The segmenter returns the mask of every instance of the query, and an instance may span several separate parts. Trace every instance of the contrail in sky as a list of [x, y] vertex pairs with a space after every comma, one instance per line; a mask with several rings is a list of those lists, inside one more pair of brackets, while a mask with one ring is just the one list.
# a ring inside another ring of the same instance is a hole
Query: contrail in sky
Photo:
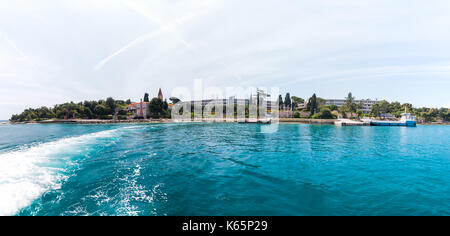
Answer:
[[35, 66], [30, 59], [23, 51], [19, 49], [15, 43], [11, 40], [9, 38], [6, 34], [0, 31], [0, 38], [3, 38], [18, 54], [28, 62], [31, 66], [35, 67]]
[[144, 17], [160, 26], [160, 28], [167, 32], [172, 34], [176, 40], [180, 42], [190, 49], [194, 49], [194, 47], [183, 39], [180, 35], [182, 35], [176, 30], [176, 26], [179, 26], [184, 24], [188, 21], [196, 16], [194, 13], [190, 12], [187, 13], [183, 16], [175, 20], [170, 23], [164, 23], [164, 21], [154, 15], [150, 14], [141, 7], [137, 6], [136, 4], [131, 1], [123, 1], [124, 4], [130, 9], [136, 12]]
[[134, 46], [144, 42], [159, 35], [164, 32], [161, 30], [159, 30], [154, 32], [145, 34], [137, 38], [126, 45], [120, 49], [104, 59], [97, 64], [94, 68], [95, 70], [99, 70], [100, 69], [108, 62], [115, 57], [124, 52], [130, 48]]
[[168, 24], [163, 23], [163, 21], [158, 19], [142, 10], [142, 9], [133, 3], [129, 1], [122, 2], [129, 8], [134, 11], [160, 26], [159, 30], [149, 33], [143, 35], [137, 38], [126, 45], [101, 61], [94, 67], [95, 70], [99, 70], [107, 63], [115, 57], [119, 55], [134, 46], [144, 42], [155, 37], [159, 36], [164, 33], [170, 33], [174, 38], [176, 40], [192, 50], [194, 50], [194, 47], [183, 39], [175, 29], [176, 25], [181, 25], [187, 22], [187, 21], [196, 15], [192, 13], [189, 13], [178, 19]]
[[[184, 39], [176, 28], [187, 23], [188, 21], [196, 16], [196, 14], [192, 12], [187, 13], [181, 17], [168, 23], [164, 23], [164, 21], [159, 18], [154, 14], [149, 14], [144, 8], [137, 5], [131, 1], [123, 1], [124, 5], [150, 21], [158, 25], [160, 29], [154, 32], [143, 35], [139, 37], [117, 51], [101, 61], [94, 67], [95, 70], [99, 70], [106, 64], [115, 57], [119, 55], [134, 46], [144, 42], [152, 38], [159, 36], [164, 33], [168, 33], [172, 38], [182, 44], [195, 53], [199, 53], [199, 50]], [[234, 73], [230, 66], [226, 64], [221, 63], [230, 74], [238, 80], [242, 81], [242, 77]], [[210, 51], [205, 44], [202, 50]]]

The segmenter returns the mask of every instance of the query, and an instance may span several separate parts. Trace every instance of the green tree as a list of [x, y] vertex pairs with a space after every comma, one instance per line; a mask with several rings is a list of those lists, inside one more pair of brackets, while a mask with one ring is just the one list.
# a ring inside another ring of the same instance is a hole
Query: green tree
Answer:
[[149, 99], [149, 95], [150, 94], [146, 93], [145, 92], [144, 99], [143, 101], [146, 102], [150, 102]]
[[116, 102], [112, 97], [108, 97], [106, 101], [106, 105], [108, 106], [111, 111], [114, 111], [116, 107]]
[[331, 110], [328, 108], [321, 108], [320, 112], [313, 116], [313, 118], [318, 119], [334, 119], [337, 117], [333, 114], [332, 114]]
[[[56, 105], [51, 108], [46, 107], [42, 107], [35, 109], [28, 109], [24, 110], [21, 114], [11, 116], [11, 121], [38, 121], [51, 119], [55, 118], [62, 119], [66, 118], [69, 119], [75, 118], [92, 119], [110, 119], [110, 115], [114, 114], [116, 109], [122, 110], [125, 109], [126, 102], [119, 100], [114, 100], [113, 98], [108, 98], [105, 102], [104, 100], [94, 101], [87, 101], [76, 103], [72, 102], [61, 104]], [[121, 114], [126, 113], [127, 112], [122, 112]]]
[[355, 102], [355, 98], [353, 97], [351, 92], [347, 95], [346, 102], [341, 106], [339, 110], [341, 114], [342, 114], [345, 118], [347, 113], [355, 114], [359, 114], [357, 112], [357, 110], [362, 108], [362, 104], [356, 104]]
[[412, 104], [407, 103], [403, 103], [405, 104], [402, 104], [401, 109], [403, 112], [406, 110], [406, 112], [411, 112], [413, 111], [413, 107]]
[[379, 117], [381, 113], [381, 109], [379, 104], [377, 103], [373, 105], [372, 104], [371, 112], [375, 117]]
[[339, 109], [339, 107], [338, 106], [333, 104], [334, 105], [332, 105], [328, 108], [332, 111], [338, 111]]
[[304, 103], [305, 100], [302, 98], [294, 96], [291, 97], [291, 98], [293, 102], [297, 103], [298, 104]]
[[346, 99], [347, 102], [348, 100], [350, 103], [354, 103], [355, 98], [353, 96], [351, 92], [350, 91]]
[[162, 108], [164, 112], [164, 110], [167, 111], [168, 110], [168, 106], [167, 99], [165, 99], [163, 103], [163, 104]]
[[278, 101], [279, 105], [279, 108], [282, 109], [282, 108], [284, 105], [284, 104], [283, 100], [282, 95], [279, 95]]
[[292, 101], [292, 107], [295, 108], [300, 104], [303, 104], [304, 103], [304, 99], [294, 96], [291, 97]]
[[157, 98], [153, 98], [149, 104], [148, 106], [149, 108], [151, 118], [156, 118], [154, 119], [161, 118], [163, 114], [163, 107], [164, 103], [161, 99]]
[[389, 102], [388, 102], [384, 100], [385, 101], [383, 101], [379, 103], [381, 115], [382, 114], [390, 113], [389, 104]]
[[290, 93], [287, 93], [285, 97], [284, 104], [286, 108], [291, 108], [292, 103], [290, 95]]
[[316, 94], [312, 94], [314, 95], [309, 99], [307, 106], [307, 108], [310, 112], [312, 116], [313, 115], [317, 112], [318, 108], [318, 103]]
[[94, 108], [94, 112], [97, 116], [101, 116], [99, 117], [105, 116], [109, 114], [109, 111], [108, 106], [107, 108], [104, 104], [100, 104], [98, 105]]

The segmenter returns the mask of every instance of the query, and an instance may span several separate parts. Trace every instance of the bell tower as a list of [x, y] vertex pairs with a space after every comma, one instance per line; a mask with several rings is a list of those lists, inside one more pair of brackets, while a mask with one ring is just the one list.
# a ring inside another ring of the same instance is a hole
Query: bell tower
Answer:
[[163, 96], [161, 88], [160, 87], [158, 94], [158, 98], [162, 100], [163, 100]]
[[143, 110], [143, 102], [141, 98], [140, 103], [140, 109], [139, 107], [140, 111], [139, 110], [140, 117], [144, 117]]

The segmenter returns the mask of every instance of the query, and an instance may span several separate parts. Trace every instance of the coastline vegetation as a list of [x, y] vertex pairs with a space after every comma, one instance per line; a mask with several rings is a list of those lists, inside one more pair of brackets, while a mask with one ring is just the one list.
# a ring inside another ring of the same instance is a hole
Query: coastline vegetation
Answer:
[[166, 118], [170, 118], [171, 116], [169, 108], [167, 101], [163, 100], [159, 98], [153, 98], [148, 105], [149, 110], [150, 114], [150, 117], [154, 119]]
[[[56, 119], [80, 119], [91, 120], [95, 119], [102, 120], [126, 120], [134, 117], [127, 111], [127, 105], [132, 104], [131, 100], [116, 100], [110, 97], [105, 100], [93, 101], [86, 101], [77, 103], [71, 102], [57, 105], [50, 107], [31, 108], [24, 110], [21, 114], [13, 115], [10, 120], [12, 122], [21, 122], [40, 121]], [[165, 118], [171, 118], [167, 101], [157, 98], [153, 98], [150, 103], [149, 99], [149, 95], [146, 93], [143, 100], [149, 102], [148, 104], [149, 116], [154, 119]]]
[[304, 104], [305, 99], [293, 96], [292, 107], [286, 105], [286, 103], [281, 100], [282, 96], [279, 96], [279, 102], [281, 110], [288, 108], [292, 113], [293, 118], [333, 119], [340, 117], [343, 118], [353, 118], [374, 117], [383, 119], [387, 117], [400, 118], [402, 113], [407, 112], [416, 116], [419, 122], [450, 122], [450, 108], [428, 108], [424, 107], [418, 108], [409, 103], [390, 102], [383, 100], [373, 105], [370, 114], [364, 114], [362, 111], [363, 104], [357, 103], [354, 97], [349, 93], [344, 104], [340, 108], [335, 105], [326, 105], [326, 100], [314, 94], [308, 99], [304, 107], [298, 108], [298, 104]]
[[53, 107], [42, 107], [35, 109], [31, 108], [27, 109], [20, 114], [14, 115], [11, 117], [10, 121], [15, 122], [34, 121], [38, 121], [54, 119], [96, 119], [111, 120], [116, 115], [118, 119], [126, 119], [127, 112], [125, 111], [126, 105], [131, 104], [130, 100], [125, 101], [121, 100], [115, 100], [110, 97], [105, 100], [93, 101], [87, 101], [76, 103], [72, 102], [56, 105]]
[[[280, 111], [289, 111], [292, 118], [326, 119], [371, 117], [384, 118], [388, 117], [393, 118], [399, 118], [405, 111], [413, 114], [417, 117], [419, 122], [450, 122], [450, 109], [446, 108], [416, 108], [410, 103], [389, 102], [384, 100], [373, 105], [371, 114], [364, 114], [361, 109], [363, 105], [355, 102], [355, 98], [349, 93], [344, 104], [340, 108], [335, 105], [326, 105], [326, 100], [314, 94], [307, 100], [291, 95], [287, 93], [283, 101], [282, 95], [279, 95], [278, 102], [280, 107]], [[56, 105], [52, 107], [42, 107], [35, 109], [31, 108], [24, 110], [21, 114], [13, 115], [10, 120], [12, 122], [21, 122], [40, 121], [56, 119], [83, 119], [90, 120], [94, 119], [103, 120], [124, 120], [136, 118], [127, 110], [127, 106], [132, 103], [130, 99], [126, 100], [116, 100], [110, 97], [105, 100], [93, 101], [87, 101], [76, 103], [72, 102]], [[153, 119], [170, 118], [170, 111], [167, 101], [156, 97], [150, 100], [148, 93], [144, 94], [144, 102], [148, 102], [149, 117]], [[173, 104], [181, 101], [177, 98], [170, 98]], [[248, 117], [249, 111], [247, 106], [245, 106], [245, 116]], [[234, 113], [237, 114], [237, 104], [234, 108]], [[224, 113], [227, 113], [224, 106]], [[192, 107], [192, 117], [194, 110]], [[201, 108], [203, 113], [204, 107]], [[214, 108], [212, 113], [215, 113]]]

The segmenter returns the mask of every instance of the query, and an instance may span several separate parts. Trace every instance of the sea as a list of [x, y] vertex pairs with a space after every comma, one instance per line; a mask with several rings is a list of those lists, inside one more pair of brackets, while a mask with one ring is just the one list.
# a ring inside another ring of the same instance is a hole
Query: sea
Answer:
[[340, 127], [329, 125], [280, 124], [277, 131], [272, 133], [262, 132], [266, 125], [257, 124], [207, 123], [168, 123], [164, 124], [132, 124], [98, 125], [55, 124], [0, 125], [0, 215], [32, 216], [37, 215], [87, 215], [100, 216], [104, 215], [195, 216], [243, 216], [368, 215], [450, 215], [450, 126], [386, 127]]

